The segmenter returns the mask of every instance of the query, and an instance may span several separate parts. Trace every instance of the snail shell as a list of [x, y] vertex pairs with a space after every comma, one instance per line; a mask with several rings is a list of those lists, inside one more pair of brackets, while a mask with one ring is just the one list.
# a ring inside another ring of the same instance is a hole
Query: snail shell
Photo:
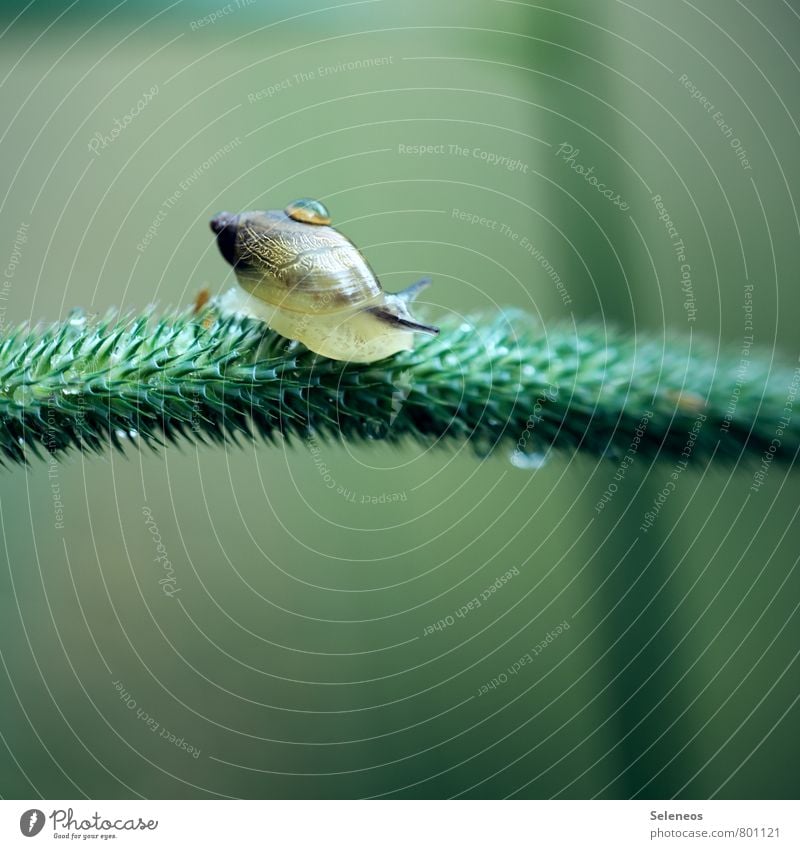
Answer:
[[313, 351], [334, 359], [361, 362], [370, 362], [413, 347], [414, 333], [438, 334], [438, 328], [416, 322], [407, 306], [429, 282], [426, 278], [396, 294], [386, 293], [365, 259], [352, 242], [330, 225], [330, 214], [318, 200], [302, 199], [291, 203], [285, 210], [255, 211], [237, 214], [221, 213], [210, 222], [222, 255], [233, 267], [239, 285], [224, 295], [222, 305], [224, 309], [264, 320], [281, 335], [300, 341]]

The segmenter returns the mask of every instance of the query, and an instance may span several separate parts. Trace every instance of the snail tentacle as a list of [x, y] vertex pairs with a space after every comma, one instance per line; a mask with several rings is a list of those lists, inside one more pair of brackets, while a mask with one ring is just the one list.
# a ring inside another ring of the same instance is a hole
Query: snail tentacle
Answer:
[[402, 316], [392, 312], [388, 309], [384, 307], [370, 307], [365, 310], [391, 326], [435, 336], [439, 334], [440, 330], [438, 327], [421, 323], [413, 319]]
[[397, 293], [396, 296], [401, 298], [408, 303], [412, 302], [424, 289], [431, 285], [431, 278], [427, 277], [424, 277]]

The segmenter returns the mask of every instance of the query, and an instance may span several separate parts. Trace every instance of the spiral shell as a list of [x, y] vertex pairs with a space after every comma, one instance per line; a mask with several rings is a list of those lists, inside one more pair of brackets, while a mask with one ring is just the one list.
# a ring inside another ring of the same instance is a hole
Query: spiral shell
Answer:
[[228, 307], [234, 311], [260, 318], [284, 336], [301, 341], [312, 350], [335, 359], [370, 361], [413, 347], [413, 333], [437, 334], [438, 328], [416, 322], [407, 306], [429, 281], [423, 280], [396, 294], [386, 293], [364, 257], [350, 240], [330, 225], [330, 216], [325, 206], [318, 201], [306, 198], [290, 203], [285, 210], [254, 211], [237, 214], [221, 213], [210, 222], [222, 255], [233, 266], [240, 289], [226, 295]]

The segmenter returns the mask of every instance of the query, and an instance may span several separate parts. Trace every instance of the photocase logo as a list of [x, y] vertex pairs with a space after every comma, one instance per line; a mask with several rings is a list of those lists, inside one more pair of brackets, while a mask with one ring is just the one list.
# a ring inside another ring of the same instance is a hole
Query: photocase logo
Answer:
[[45, 816], [42, 810], [36, 809], [29, 809], [22, 814], [20, 818], [20, 828], [21, 832], [24, 836], [31, 837], [38, 835], [44, 826], [45, 822]]

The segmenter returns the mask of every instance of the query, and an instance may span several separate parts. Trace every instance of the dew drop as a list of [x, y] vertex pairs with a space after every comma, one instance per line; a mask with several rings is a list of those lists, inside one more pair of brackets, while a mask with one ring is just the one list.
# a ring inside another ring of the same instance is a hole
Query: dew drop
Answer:
[[81, 329], [85, 327], [87, 322], [87, 317], [84, 311], [78, 308], [76, 308], [70, 311], [68, 319], [68, 323], [70, 327]]
[[13, 402], [21, 406], [24, 406], [32, 401], [32, 397], [33, 393], [31, 388], [25, 384], [17, 387], [13, 390], [12, 397]]
[[386, 436], [389, 428], [385, 422], [378, 419], [370, 419], [365, 422], [365, 429], [367, 438], [371, 440], [377, 440], [384, 439]]
[[527, 453], [516, 449], [508, 455], [512, 466], [516, 468], [529, 471], [533, 471], [542, 468], [548, 460], [547, 455], [536, 452]]

